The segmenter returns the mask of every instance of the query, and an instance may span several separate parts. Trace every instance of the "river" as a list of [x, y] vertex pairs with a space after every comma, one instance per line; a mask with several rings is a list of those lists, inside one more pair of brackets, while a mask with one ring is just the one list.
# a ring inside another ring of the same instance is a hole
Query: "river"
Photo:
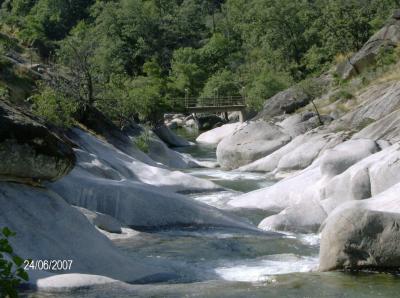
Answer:
[[[318, 266], [319, 234], [290, 234], [277, 238], [272, 238], [261, 235], [252, 235], [221, 229], [192, 229], [171, 229], [143, 232], [133, 237], [117, 238], [112, 241], [125, 253], [146, 258], [166, 259], [181, 272], [181, 279], [169, 284], [135, 285], [118, 284], [78, 290], [73, 293], [63, 293], [51, 294], [39, 293], [37, 297], [216, 297], [399, 297], [400, 289], [400, 278], [396, 275], [373, 273], [346, 273], [342, 272], [320, 273], [316, 271]], [[269, 186], [275, 183], [264, 174], [227, 171], [216, 169], [191, 169], [185, 171], [192, 175], [210, 180], [228, 189], [221, 192], [188, 195], [194, 199], [231, 212], [256, 225], [269, 214], [258, 210], [233, 210], [226, 207], [226, 202], [232, 197], [242, 193]], [[215, 148], [198, 145], [181, 150], [200, 160], [215, 161]], [[193, 135], [184, 135], [188, 138], [193, 138]]]

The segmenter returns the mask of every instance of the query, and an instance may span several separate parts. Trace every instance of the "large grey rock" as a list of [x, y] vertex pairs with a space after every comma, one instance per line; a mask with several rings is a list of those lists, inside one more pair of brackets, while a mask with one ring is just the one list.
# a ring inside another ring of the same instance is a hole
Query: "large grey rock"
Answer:
[[[278, 93], [265, 101], [262, 111], [260, 111], [254, 119], [260, 119], [269, 120], [274, 117], [283, 114], [289, 114], [293, 113], [300, 108], [308, 105], [310, 101], [310, 97], [297, 86], [294, 86]], [[331, 84], [332, 80], [332, 76], [329, 74], [325, 74], [317, 78], [312, 78], [312, 83], [318, 85], [322, 88], [325, 88]]]
[[277, 150], [289, 142], [291, 138], [282, 132], [280, 128], [274, 124], [260, 121], [246, 123], [247, 125], [242, 126], [231, 135], [224, 138], [217, 146], [217, 158], [220, 165], [226, 169], [234, 169], [252, 162], [270, 154]]
[[259, 223], [258, 227], [264, 230], [283, 231], [287, 231], [301, 233], [317, 232], [322, 222], [327, 218], [327, 214], [317, 200], [311, 196], [306, 200], [304, 200], [297, 204], [286, 208], [285, 210], [278, 214], [267, 217]]
[[311, 163], [315, 160], [324, 152], [329, 149], [334, 147], [342, 142], [346, 139], [346, 134], [340, 133], [321, 133], [313, 131], [307, 134], [303, 137], [304, 142], [300, 143], [296, 142], [298, 146], [294, 147], [292, 145], [292, 150], [286, 154], [282, 156], [276, 168], [280, 171], [286, 171], [301, 170], [312, 164]]
[[384, 191], [400, 181], [400, 164], [397, 162], [400, 157], [399, 145], [398, 143], [363, 159], [350, 167], [342, 173], [333, 177], [327, 182], [320, 186], [321, 203], [328, 214], [342, 203], [349, 201], [367, 199]]
[[[151, 131], [146, 132], [145, 128], [142, 126], [132, 122], [129, 126], [127, 126], [123, 129], [123, 133], [129, 138], [125, 147], [136, 146], [136, 139], [146, 133], [148, 134], [148, 152], [146, 152], [146, 157], [151, 161], [144, 160], [145, 164], [146, 163], [153, 166], [166, 167], [178, 169], [184, 169], [196, 167], [200, 167], [199, 163], [193, 158], [188, 155], [180, 153], [176, 151], [169, 148], [156, 134]], [[121, 150], [124, 152], [133, 157], [143, 161], [141, 157], [144, 153], [142, 152], [139, 153], [132, 151]]]
[[356, 208], [348, 208], [340, 212], [336, 212], [329, 217], [322, 231], [320, 254], [320, 271], [326, 271], [340, 269], [367, 269], [390, 270], [397, 270], [400, 266], [400, 214], [396, 213], [382, 212]]
[[321, 175], [319, 167], [315, 165], [311, 165], [311, 166], [287, 178], [280, 181], [272, 186], [246, 193], [234, 198], [228, 202], [228, 205], [238, 208], [261, 209], [276, 213], [280, 212], [286, 208], [295, 204], [303, 197], [308, 197], [309, 195], [310, 188], [308, 187], [317, 183], [321, 177]]
[[379, 151], [379, 146], [375, 141], [368, 139], [359, 139], [357, 140], [350, 140], [335, 147], [325, 152], [321, 159], [321, 173], [326, 176], [331, 177], [341, 174], [351, 166], [363, 159]]
[[226, 124], [221, 126], [205, 132], [201, 134], [197, 137], [196, 142], [204, 144], [215, 145], [216, 145], [221, 142], [224, 138], [231, 135], [238, 129], [245, 124], [239, 123], [229, 123], [231, 124]]
[[372, 36], [360, 50], [349, 59], [338, 65], [337, 70], [342, 79], [348, 79], [354, 76], [359, 74], [367, 67], [375, 62], [375, 58], [384, 47], [396, 47], [400, 41], [400, 19], [393, 18], [388, 24]]
[[292, 87], [288, 89], [280, 92], [275, 95], [267, 100], [264, 104], [262, 111], [256, 116], [256, 119], [265, 119], [267, 120], [275, 116], [280, 115], [286, 113], [294, 113], [297, 109], [307, 105], [309, 103], [310, 99], [305, 93], [301, 92], [300, 93], [296, 87]]
[[53, 181], [59, 179], [70, 171], [74, 165], [75, 159], [72, 149], [68, 144], [28, 114], [20, 110], [15, 109], [2, 100], [0, 102], [0, 180], [15, 181], [36, 184], [43, 180]]
[[255, 171], [259, 172], [286, 171], [300, 170], [307, 167], [326, 150], [333, 147], [342, 142], [348, 137], [345, 133], [333, 133], [316, 130], [298, 136], [284, 146], [267, 156], [239, 168], [240, 171]]
[[[0, 227], [6, 226], [16, 232], [16, 236], [10, 239], [15, 252], [24, 259], [41, 260], [73, 260], [70, 270], [63, 272], [74, 273], [82, 273], [100, 275], [120, 280], [132, 282], [139, 282], [143, 280], [151, 280], [156, 281], [165, 280], [178, 275], [172, 270], [168, 269], [165, 263], [155, 260], [139, 258], [132, 255], [128, 257], [115, 247], [109, 239], [103, 235], [79, 212], [66, 203], [62, 198], [53, 192], [42, 188], [34, 188], [19, 184], [0, 182]], [[29, 274], [31, 278], [30, 283], [35, 283], [38, 277], [43, 276], [43, 271], [30, 270]]]
[[277, 123], [281, 128], [284, 132], [294, 138], [295, 137], [305, 133], [308, 131], [317, 127], [320, 125], [315, 113], [309, 112], [305, 112], [303, 113], [297, 113], [289, 116], [282, 121]]

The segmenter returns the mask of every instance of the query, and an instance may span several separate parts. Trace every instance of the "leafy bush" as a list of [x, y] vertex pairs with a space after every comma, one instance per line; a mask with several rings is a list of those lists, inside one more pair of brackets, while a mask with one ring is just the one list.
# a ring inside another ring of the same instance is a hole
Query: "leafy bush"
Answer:
[[137, 147], [143, 152], [145, 153], [149, 153], [150, 147], [150, 135], [151, 137], [150, 129], [146, 127], [145, 127], [143, 131], [140, 136], [136, 137], [134, 142]]
[[345, 89], [340, 89], [340, 90], [332, 95], [329, 99], [330, 102], [332, 103], [342, 99], [347, 100], [354, 98], [354, 95], [352, 93]]
[[78, 104], [74, 99], [68, 98], [61, 94], [46, 86], [47, 87], [42, 87], [41, 92], [37, 94], [32, 97], [33, 101], [33, 109], [34, 113], [43, 118], [49, 122], [55, 125], [63, 127], [69, 127], [75, 122], [73, 117], [78, 108]]
[[376, 57], [376, 63], [375, 67], [378, 68], [383, 68], [387, 66], [389, 66], [399, 61], [400, 59], [400, 47], [386, 46], [381, 49]]
[[29, 277], [27, 273], [23, 268], [24, 260], [15, 254], [9, 242], [9, 238], [16, 235], [6, 227], [0, 230], [0, 296], [13, 298], [18, 296], [17, 287], [24, 281], [28, 281]]

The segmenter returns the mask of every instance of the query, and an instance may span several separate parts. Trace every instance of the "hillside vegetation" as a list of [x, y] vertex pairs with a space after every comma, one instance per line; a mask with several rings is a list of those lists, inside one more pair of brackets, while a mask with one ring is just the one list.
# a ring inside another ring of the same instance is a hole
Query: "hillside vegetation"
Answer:
[[[33, 107], [36, 112], [51, 121], [59, 120], [57, 124], [69, 124], [73, 115], [77, 113], [82, 115], [88, 106], [95, 106], [121, 125], [134, 118], [157, 125], [163, 112], [168, 111], [174, 99], [187, 96], [202, 97], [244, 95], [250, 108], [259, 110], [266, 99], [294, 84], [307, 78], [319, 75], [360, 48], [376, 30], [380, 28], [399, 4], [399, 0], [306, 0], [296, 1], [282, 0], [128, 0], [113, 1], [97, 0], [37, 0], [1, 0], [0, 22], [1, 30], [1, 56], [14, 57], [22, 45], [26, 61], [34, 59], [51, 67], [50, 75], [45, 78], [44, 83], [36, 84]], [[1, 59], [0, 96], [25, 97], [33, 90], [31, 83], [24, 79], [24, 74], [19, 71], [18, 76], [18, 87], [6, 82], [10, 61]]]

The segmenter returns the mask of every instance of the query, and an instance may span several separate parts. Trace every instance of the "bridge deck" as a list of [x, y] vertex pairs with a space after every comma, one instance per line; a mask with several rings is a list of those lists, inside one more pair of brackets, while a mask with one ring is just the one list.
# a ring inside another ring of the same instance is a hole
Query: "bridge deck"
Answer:
[[232, 97], [225, 97], [203, 98], [183, 98], [174, 100], [174, 106], [182, 108], [188, 112], [196, 113], [207, 112], [218, 112], [237, 111], [241, 111], [246, 108], [245, 99], [242, 97]]
[[186, 110], [191, 113], [195, 113], [214, 112], [220, 112], [237, 111], [241, 111], [245, 109], [247, 107], [244, 105], [233, 105], [229, 106], [202, 106], [190, 107], [186, 107]]

